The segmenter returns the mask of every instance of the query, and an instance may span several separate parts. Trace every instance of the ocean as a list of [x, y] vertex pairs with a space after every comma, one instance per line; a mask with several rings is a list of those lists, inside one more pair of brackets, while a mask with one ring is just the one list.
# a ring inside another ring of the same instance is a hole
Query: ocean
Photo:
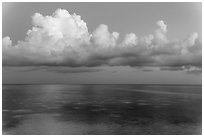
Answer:
[[8, 85], [4, 84], [2, 87], [2, 129], [3, 134], [16, 135], [61, 135], [65, 134], [70, 135], [148, 135], [171, 135], [202, 134], [202, 85], [83, 85], [49, 84], [45, 85], [41, 84], [27, 85]]

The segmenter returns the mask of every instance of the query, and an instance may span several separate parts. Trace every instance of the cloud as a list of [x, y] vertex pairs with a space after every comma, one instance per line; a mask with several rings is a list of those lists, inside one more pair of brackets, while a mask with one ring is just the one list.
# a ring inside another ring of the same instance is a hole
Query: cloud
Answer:
[[82, 20], [81, 16], [75, 14], [71, 14], [66, 10], [62, 9], [58, 9], [50, 16], [45, 16], [39, 13], [35, 13], [32, 17], [32, 28], [28, 31], [24, 41], [19, 41], [16, 45], [12, 45], [10, 37], [4, 37], [2, 41], [3, 49], [3, 66], [55, 66], [78, 67], [96, 67], [104, 65], [109, 66], [128, 66], [161, 67], [178, 68], [182, 67], [186, 68], [187, 66], [194, 67], [202, 67], [202, 43], [198, 38], [198, 34], [195, 32], [188, 36], [182, 40], [172, 41], [167, 38], [167, 24], [161, 20], [156, 23], [157, 27], [153, 33], [146, 36], [139, 37], [134, 33], [126, 34], [124, 38], [120, 38], [118, 32], [111, 32], [107, 25], [101, 24], [91, 33], [88, 30], [87, 24]]
[[165, 21], [161, 20], [157, 22], [157, 24], [163, 32], [167, 32], [167, 25], [163, 22]]
[[165, 71], [184, 71], [188, 74], [193, 74], [197, 75], [202, 74], [202, 68], [198, 67], [189, 66], [185, 66], [179, 67], [181, 66], [177, 67], [179, 66], [171, 67], [173, 66], [169, 67], [161, 67], [160, 70]]
[[137, 45], [138, 43], [138, 39], [136, 35], [137, 34], [131, 33], [128, 34], [127, 33], [123, 42], [124, 44], [122, 45]]
[[116, 46], [118, 38], [119, 38], [119, 33], [117, 32], [110, 33], [108, 29], [108, 26], [103, 24], [102, 24], [93, 32], [92, 37], [93, 43], [94, 45], [106, 48]]
[[190, 67], [192, 68], [189, 68], [186, 72], [187, 74], [191, 74], [198, 75], [202, 74], [202, 68]]
[[27, 33], [30, 39], [28, 40], [32, 40], [31, 38], [39, 38], [40, 42], [44, 41], [43, 40], [42, 38], [46, 38], [44, 39], [45, 41], [49, 40], [49, 38], [56, 41], [61, 39], [64, 38], [72, 40], [73, 39], [84, 40], [88, 35], [88, 29], [85, 22], [83, 20], [82, 21], [80, 16], [75, 14], [71, 15], [70, 15], [68, 11], [61, 9], [57, 9], [53, 14], [52, 16], [44, 16], [39, 13], [35, 13], [32, 17], [33, 26], [34, 26], [31, 31], [30, 29]]
[[156, 23], [159, 28], [155, 30], [155, 40], [154, 38], [155, 43], [159, 44], [157, 45], [161, 44], [165, 44], [169, 41], [168, 40], [166, 36], [167, 30], [167, 26], [164, 22], [163, 20], [159, 20], [161, 21], [157, 21], [157, 23]]
[[12, 45], [12, 41], [11, 41], [10, 37], [6, 36], [8, 37], [4, 37], [2, 40], [3, 49], [4, 48], [6, 48]]
[[104, 71], [107, 69], [103, 67], [102, 68], [96, 67], [90, 67], [92, 68], [86, 67], [76, 67], [78, 68], [74, 67], [75, 68], [71, 67], [62, 67], [56, 66], [58, 67], [54, 66], [36, 66], [20, 67], [10, 67], [6, 66], [8, 67], [3, 67], [3, 70], [6, 72], [14, 71], [17, 72], [24, 72], [37, 71], [39, 70], [48, 72], [63, 73], [80, 73], [93, 72]]
[[202, 70], [194, 70], [192, 71], [187, 71], [187, 74], [191, 74], [198, 75], [202, 74]]
[[181, 66], [177, 67], [161, 67], [160, 70], [165, 71], [180, 71], [185, 69], [185, 67], [179, 67]]
[[84, 67], [73, 68], [69, 67], [48, 67], [44, 69], [49, 72], [64, 73], [80, 73], [93, 72], [104, 71], [100, 68], [95, 68], [97, 67], [92, 68]]

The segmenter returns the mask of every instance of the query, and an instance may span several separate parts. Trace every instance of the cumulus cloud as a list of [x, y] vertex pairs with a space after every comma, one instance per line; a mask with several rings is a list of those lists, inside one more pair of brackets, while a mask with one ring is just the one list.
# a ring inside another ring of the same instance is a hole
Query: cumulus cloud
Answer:
[[39, 13], [35, 13], [32, 17], [32, 28], [28, 31], [24, 41], [19, 41], [16, 45], [12, 45], [10, 37], [4, 37], [2, 41], [3, 49], [3, 66], [55, 66], [78, 67], [94, 67], [103, 65], [112, 66], [131, 66], [160, 67], [177, 68], [185, 67], [189, 66], [198, 68], [202, 66], [202, 43], [198, 38], [198, 34], [195, 32], [191, 34], [182, 40], [176, 41], [169, 40], [167, 37], [167, 24], [161, 20], [156, 22], [157, 27], [153, 33], [146, 36], [139, 37], [134, 33], [126, 34], [124, 38], [120, 38], [118, 32], [111, 32], [107, 25], [101, 24], [91, 33], [88, 30], [87, 24], [82, 20], [81, 16], [74, 14], [70, 14], [66, 9], [58, 9], [50, 16], [45, 16]]
[[117, 32], [110, 33], [108, 29], [108, 26], [103, 24], [102, 24], [93, 32], [92, 36], [93, 44], [96, 44], [94, 45], [106, 48], [115, 46], [117, 43], [117, 41], [119, 37], [119, 33]]
[[165, 21], [159, 20], [161, 21], [157, 21], [157, 23], [156, 23], [159, 28], [155, 30], [155, 40], [154, 38], [155, 42], [156, 43], [159, 45], [161, 45], [162, 43], [162, 45], [168, 42], [168, 40], [166, 36], [167, 30], [167, 25], [163, 22]]
[[124, 45], [137, 45], [138, 43], [138, 39], [136, 35], [137, 34], [131, 33], [130, 33], [126, 35], [124, 39]]
[[10, 37], [6, 36], [8, 37], [4, 37], [2, 40], [3, 49], [4, 48], [6, 48], [12, 45], [12, 41], [11, 41]]
[[163, 32], [167, 32], [167, 25], [163, 22], [165, 21], [161, 20], [157, 22], [157, 24]]

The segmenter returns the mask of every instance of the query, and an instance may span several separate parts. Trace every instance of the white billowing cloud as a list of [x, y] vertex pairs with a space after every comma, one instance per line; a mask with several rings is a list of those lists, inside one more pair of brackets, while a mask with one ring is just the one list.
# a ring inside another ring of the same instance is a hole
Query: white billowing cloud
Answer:
[[138, 39], [136, 35], [137, 34], [131, 33], [127, 34], [126, 35], [124, 41], [124, 45], [137, 45], [138, 43]]
[[188, 55], [192, 53], [192, 52], [196, 54], [196, 55], [200, 55], [202, 58], [202, 54], [201, 43], [198, 42], [198, 34], [195, 32], [193, 33], [186, 38], [183, 42], [181, 46], [182, 46], [181, 49], [182, 47], [181, 51], [182, 55]]
[[166, 36], [167, 30], [167, 25], [163, 23], [165, 22], [161, 20], [157, 22], [157, 25], [159, 28], [155, 30], [155, 39], [156, 43], [157, 43], [161, 45], [163, 45], [168, 42], [168, 40]]
[[75, 14], [71, 15], [70, 15], [68, 11], [60, 9], [59, 9], [54, 12], [52, 16], [44, 16], [38, 13], [36, 13], [32, 16], [33, 28], [27, 32], [27, 36], [25, 41], [23, 45], [22, 43], [18, 46], [27, 45], [33, 45], [31, 46], [44, 50], [48, 50], [46, 51], [54, 53], [58, 52], [62, 52], [65, 48], [70, 48], [76, 45], [77, 44], [85, 43], [89, 41], [90, 37], [88, 31], [88, 29], [86, 24], [83, 20], [82, 21], [80, 16]]
[[150, 34], [147, 36], [141, 37], [140, 42], [141, 45], [146, 45], [146, 46], [151, 48], [153, 46], [152, 41], [153, 39], [154, 41], [154, 36], [151, 34]]
[[102, 24], [93, 32], [92, 37], [93, 41], [96, 46], [106, 47], [110, 47], [110, 46], [112, 47], [116, 45], [117, 43], [117, 41], [119, 37], [119, 33], [117, 32], [110, 33], [108, 29], [108, 26], [103, 24]]
[[68, 60], [74, 60], [71, 58], [79, 58], [75, 56], [72, 56], [76, 50], [81, 53], [83, 53], [79, 45], [87, 44], [89, 42], [90, 38], [86, 24], [79, 15], [74, 14], [72, 15], [68, 13], [68, 11], [61, 9], [59, 9], [54, 12], [52, 16], [44, 16], [36, 12], [32, 17], [33, 26], [32, 29], [27, 31], [27, 35], [24, 41], [20, 41], [17, 45], [8, 47], [7, 50], [3, 50], [3, 54], [5, 58], [4, 64], [9, 65], [57, 65], [65, 62], [64, 60], [68, 58]]
[[68, 11], [61, 9], [59, 9], [55, 11], [52, 16], [44, 16], [39, 13], [35, 13], [32, 18], [33, 25], [34, 25], [33, 29], [28, 32], [28, 35], [34, 31], [34, 32], [39, 31], [42, 33], [46, 33], [46, 35], [53, 38], [57, 40], [64, 38], [71, 39], [77, 39], [81, 40], [82, 39], [87, 38], [88, 34], [88, 29], [86, 24], [83, 20], [82, 21], [80, 16], [75, 14], [71, 15], [70, 15]]
[[10, 37], [7, 36], [3, 38], [2, 40], [2, 44], [4, 47], [2, 48], [6, 47], [5, 48], [8, 46], [11, 46], [12, 45], [12, 41], [11, 41]]
[[198, 37], [198, 33], [195, 32], [191, 34], [188, 40], [189, 43], [192, 47], [195, 43], [195, 42]]
[[182, 66], [187, 67], [201, 67], [202, 61], [202, 44], [198, 37], [198, 33], [193, 33], [183, 40], [177, 41], [172, 41], [167, 38], [167, 25], [161, 20], [156, 23], [157, 27], [153, 34], [150, 34], [146, 36], [139, 37], [134, 33], [126, 34], [119, 43], [119, 33], [110, 31], [107, 25], [101, 24], [91, 33], [89, 32], [86, 24], [79, 15], [71, 14], [67, 11], [63, 9], [58, 9], [50, 16], [46, 16], [36, 13], [32, 16], [33, 27], [27, 31], [27, 35], [24, 41], [19, 41], [16, 45], [12, 45], [12, 42], [9, 37], [4, 37], [2, 41], [3, 49], [3, 66], [57, 66], [80, 67], [89, 67], [105, 65], [116, 66], [144, 66], [173, 67], [177, 68]]
[[167, 32], [167, 25], [163, 22], [165, 21], [161, 20], [157, 22], [157, 24], [163, 32]]

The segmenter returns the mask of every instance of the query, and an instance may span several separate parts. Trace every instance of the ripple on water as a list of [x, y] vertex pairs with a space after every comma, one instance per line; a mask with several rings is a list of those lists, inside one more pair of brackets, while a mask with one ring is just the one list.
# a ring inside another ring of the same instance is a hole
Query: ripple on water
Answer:
[[145, 106], [150, 105], [150, 104], [143, 102], [137, 104], [140, 106]]
[[10, 110], [4, 109], [3, 108], [2, 112], [8, 112]]
[[171, 104], [165, 103], [160, 105], [167, 106]]
[[106, 111], [108, 109], [104, 108], [95, 108], [90, 111], [99, 112]]
[[72, 107], [76, 110], [82, 109], [79, 107]]
[[133, 102], [129, 101], [122, 101], [122, 103], [127, 104], [131, 104]]
[[13, 118], [18, 118], [16, 119], [24, 117], [24, 115], [14, 115]]
[[14, 113], [29, 113], [33, 111], [29, 109], [19, 109], [17, 110], [13, 110]]
[[128, 109], [135, 109], [135, 107], [133, 106], [129, 106]]
[[78, 105], [83, 105], [87, 103], [85, 103], [79, 102], [75, 103]]
[[110, 117], [118, 118], [122, 116], [119, 114], [110, 114]]
[[140, 99], [136, 101], [140, 102], [146, 102], [146, 100]]

